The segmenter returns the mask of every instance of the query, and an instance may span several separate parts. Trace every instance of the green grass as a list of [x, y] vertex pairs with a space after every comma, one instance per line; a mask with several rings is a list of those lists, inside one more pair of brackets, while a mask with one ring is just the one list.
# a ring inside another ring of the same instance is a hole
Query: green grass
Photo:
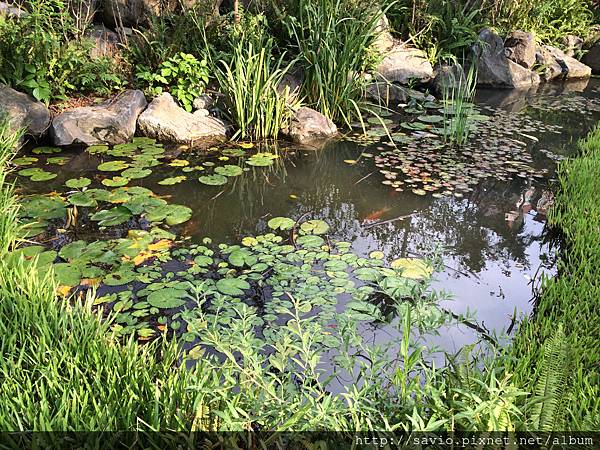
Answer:
[[139, 346], [133, 339], [122, 344], [110, 333], [110, 323], [91, 311], [91, 299], [70, 302], [59, 300], [55, 293], [56, 285], [52, 273], [37, 273], [34, 262], [7, 258], [7, 250], [15, 246], [18, 232], [17, 212], [18, 204], [7, 179], [7, 164], [14, 152], [19, 135], [9, 132], [7, 122], [0, 124], [0, 335], [0, 430], [114, 430], [191, 428], [194, 396], [187, 390], [194, 373], [178, 366], [178, 344], [160, 339], [151, 345]]
[[563, 231], [567, 246], [559, 264], [559, 276], [545, 281], [543, 292], [537, 304], [534, 317], [520, 328], [511, 352], [514, 359], [510, 370], [514, 370], [516, 382], [529, 392], [539, 391], [539, 385], [548, 376], [541, 363], [545, 358], [545, 353], [550, 353], [548, 345], [561, 326], [564, 331], [569, 358], [560, 358], [560, 365], [569, 369], [566, 380], [557, 400], [566, 413], [558, 419], [558, 425], [566, 429], [585, 430], [600, 430], [600, 353], [598, 301], [600, 297], [600, 278], [598, 269], [600, 265], [600, 182], [600, 124], [596, 129], [579, 144], [582, 155], [561, 164], [559, 180], [560, 185], [554, 207], [549, 214], [549, 223]]

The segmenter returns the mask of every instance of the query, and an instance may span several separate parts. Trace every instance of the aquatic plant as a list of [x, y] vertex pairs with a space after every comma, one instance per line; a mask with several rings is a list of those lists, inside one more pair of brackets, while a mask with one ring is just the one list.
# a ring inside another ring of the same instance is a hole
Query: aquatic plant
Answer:
[[471, 64], [464, 78], [463, 71], [461, 66], [459, 66], [459, 75], [455, 76], [455, 71], [451, 72], [450, 80], [442, 85], [442, 96], [444, 107], [444, 130], [443, 134], [446, 141], [458, 146], [465, 145], [474, 126], [471, 116], [474, 115], [474, 107], [473, 103], [477, 81], [476, 64]]
[[273, 39], [265, 34], [258, 36], [249, 36], [242, 32], [237, 34], [238, 39], [231, 39], [231, 50], [220, 61], [212, 61], [216, 71], [215, 75], [220, 86], [223, 99], [227, 109], [226, 113], [236, 126], [237, 130], [233, 137], [243, 139], [247, 138], [256, 139], [277, 138], [282, 130], [288, 126], [294, 111], [300, 104], [297, 94], [290, 91], [289, 87], [283, 85], [284, 78], [292, 68], [293, 63], [285, 64], [283, 55], [277, 59], [274, 57], [275, 45]]
[[288, 8], [288, 15], [281, 17], [286, 27], [304, 72], [304, 78], [301, 91], [307, 103], [334, 121], [349, 126], [354, 119], [361, 117], [363, 108], [368, 107], [363, 100], [366, 81], [364, 74], [370, 70], [378, 58], [370, 48], [377, 36], [377, 25], [382, 13], [376, 2], [336, 0], [301, 0], [285, 2]]

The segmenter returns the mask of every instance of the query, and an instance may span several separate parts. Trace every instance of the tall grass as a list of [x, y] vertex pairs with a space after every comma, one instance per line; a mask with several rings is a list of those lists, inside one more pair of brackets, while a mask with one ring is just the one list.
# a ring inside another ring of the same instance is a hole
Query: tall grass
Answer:
[[19, 144], [20, 139], [23, 135], [23, 131], [19, 130], [15, 132], [10, 125], [8, 117], [0, 117], [0, 255], [6, 254], [11, 248], [17, 240], [19, 228], [18, 221], [18, 206], [15, 198], [13, 194], [13, 185], [7, 181], [8, 170], [8, 164], [12, 158]]
[[[600, 356], [600, 343], [598, 336], [600, 317], [597, 312], [600, 287], [598, 272], [600, 265], [600, 240], [597, 233], [600, 228], [600, 183], [600, 123], [593, 132], [579, 144], [582, 155], [561, 164], [559, 174], [559, 191], [555, 199], [556, 205], [549, 213], [549, 222], [563, 231], [567, 246], [559, 264], [559, 277], [545, 281], [541, 297], [537, 303], [534, 317], [521, 326], [511, 352], [513, 359], [509, 369], [515, 371], [515, 380], [529, 392], [535, 391], [540, 383], [545, 383], [547, 376], [542, 363], [554, 351], [547, 346], [560, 326], [564, 331], [564, 345], [568, 346], [569, 362], [568, 374], [561, 383], [565, 385], [555, 400], [565, 412], [564, 419], [554, 426], [567, 429], [594, 430], [600, 429], [600, 372], [597, 367]], [[563, 368], [567, 363], [563, 356], [558, 363]], [[556, 373], [554, 379], [561, 374]]]
[[232, 43], [231, 53], [224, 59], [217, 63], [215, 74], [221, 89], [222, 98], [226, 106], [229, 117], [237, 127], [234, 137], [256, 139], [277, 138], [280, 132], [289, 125], [294, 109], [300, 106], [295, 93], [290, 92], [289, 87], [281, 88], [282, 81], [291, 68], [293, 63], [285, 64], [282, 56], [277, 59], [274, 56], [274, 43], [272, 38], [265, 36], [256, 42], [251, 39], [242, 38]]
[[304, 71], [304, 82], [301, 91], [307, 103], [336, 122], [348, 125], [361, 114], [363, 93], [366, 81], [363, 75], [376, 63], [376, 56], [371, 49], [373, 43], [377, 36], [377, 24], [382, 13], [376, 2], [361, 0], [301, 0], [287, 2], [289, 15], [283, 19]]
[[458, 146], [462, 146], [466, 143], [471, 132], [472, 122], [470, 118], [473, 114], [473, 102], [476, 90], [476, 83], [477, 77], [475, 64], [471, 64], [465, 76], [460, 65], [458, 71], [453, 70], [449, 72], [449, 79], [442, 86], [442, 96], [444, 107], [444, 137], [446, 141]]

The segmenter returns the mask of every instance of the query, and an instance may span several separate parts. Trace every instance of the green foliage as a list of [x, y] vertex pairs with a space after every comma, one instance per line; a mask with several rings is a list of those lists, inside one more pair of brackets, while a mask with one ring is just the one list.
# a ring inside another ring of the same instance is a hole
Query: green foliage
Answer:
[[244, 27], [245, 21], [235, 28], [230, 40], [228, 52], [219, 55], [220, 61], [212, 61], [226, 108], [226, 113], [238, 129], [233, 137], [258, 139], [277, 138], [280, 132], [288, 126], [295, 108], [299, 107], [300, 103], [294, 94], [287, 88], [281, 88], [281, 83], [292, 67], [292, 63], [286, 65], [282, 56], [278, 58], [275, 55], [275, 44], [272, 38], [264, 32], [248, 33]]
[[161, 63], [156, 72], [152, 72], [147, 68], [143, 68], [137, 72], [136, 77], [147, 85], [150, 96], [157, 96], [166, 91], [171, 93], [184, 109], [191, 113], [194, 99], [201, 95], [209, 81], [209, 74], [206, 60], [199, 61], [193, 55], [181, 52]]
[[18, 221], [18, 205], [13, 193], [13, 186], [8, 182], [7, 178], [8, 172], [7, 167], [17, 149], [20, 140], [23, 135], [23, 130], [14, 131], [12, 128], [8, 118], [0, 116], [0, 255], [4, 255], [10, 250], [17, 240], [19, 234], [20, 228]]
[[[556, 417], [555, 413], [565, 411], [564, 429], [593, 430], [600, 418], [600, 376], [596, 366], [600, 356], [597, 334], [600, 324], [596, 311], [600, 290], [596, 268], [600, 266], [600, 242], [597, 237], [600, 224], [600, 205], [597, 201], [600, 191], [600, 186], [597, 181], [600, 176], [600, 124], [579, 145], [582, 153], [579, 157], [563, 162], [559, 167], [559, 190], [549, 216], [549, 222], [563, 231], [566, 241], [566, 249], [559, 263], [559, 276], [544, 282], [541, 297], [538, 301], [535, 316], [522, 324], [511, 351], [509, 369], [515, 373], [515, 382], [530, 392], [537, 392], [537, 402], [541, 401], [534, 417], [535, 425], [548, 428]], [[566, 346], [569, 348], [569, 363], [563, 358]], [[568, 364], [570, 368], [566, 373], [562, 372]]]
[[90, 49], [92, 45], [77, 27], [75, 21], [62, 1], [58, 0], [37, 0], [29, 3], [29, 14], [16, 20], [0, 17], [0, 81], [4, 83], [26, 91], [37, 99], [46, 103], [70, 93], [92, 92], [101, 95], [105, 95], [123, 86], [124, 80], [115, 61], [106, 57], [98, 58], [91, 58]]
[[363, 97], [366, 80], [363, 75], [374, 67], [376, 60], [371, 47], [377, 36], [377, 27], [381, 14], [375, 2], [338, 0], [301, 0], [285, 2], [288, 15], [280, 17], [286, 27], [290, 42], [294, 46], [304, 73], [304, 79], [301, 92], [307, 103], [334, 121], [348, 125], [355, 119], [362, 115], [361, 110], [366, 108]]
[[470, 134], [474, 125], [471, 117], [476, 114], [473, 103], [476, 91], [477, 77], [477, 70], [475, 64], [471, 64], [465, 76], [462, 67], [459, 65], [458, 77], [455, 71], [451, 71], [449, 80], [442, 87], [442, 97], [444, 105], [444, 125], [443, 134], [446, 142], [450, 142], [457, 146], [461, 146], [467, 143]]
[[478, 32], [482, 28], [484, 20], [483, 13], [484, 8], [481, 2], [469, 0], [400, 0], [392, 2], [384, 0], [383, 4], [390, 4], [388, 13], [392, 26], [401, 37], [412, 42], [419, 48], [424, 49], [433, 63], [442, 59], [461, 58], [472, 44], [476, 41]]

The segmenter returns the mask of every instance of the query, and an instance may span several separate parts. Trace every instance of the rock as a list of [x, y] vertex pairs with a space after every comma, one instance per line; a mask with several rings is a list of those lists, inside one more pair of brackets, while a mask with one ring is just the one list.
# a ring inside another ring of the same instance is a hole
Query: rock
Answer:
[[100, 144], [114, 145], [130, 141], [135, 134], [137, 118], [147, 105], [144, 95], [140, 90], [130, 90], [122, 93], [114, 98], [99, 105], [77, 108], [67, 111], [54, 118], [50, 131], [54, 145], [61, 146], [76, 144], [95, 145]]
[[412, 80], [423, 82], [429, 81], [433, 76], [433, 69], [424, 52], [419, 49], [407, 47], [403, 44], [395, 44], [384, 58], [376, 70], [378, 77], [386, 81], [391, 82], [406, 83]]
[[381, 15], [378, 21], [375, 32], [377, 33], [377, 36], [373, 43], [373, 48], [377, 51], [381, 53], [385, 53], [392, 49], [396, 42], [392, 36], [388, 18], [387, 19], [386, 15], [381, 13]]
[[583, 49], [584, 40], [578, 36], [572, 35], [565, 35], [562, 39], [562, 43], [565, 49], [565, 54], [570, 57], [575, 57], [576, 53]]
[[583, 57], [582, 62], [589, 66], [594, 74], [600, 74], [600, 40], [593, 45]]
[[537, 84], [541, 81], [538, 74], [526, 68], [507, 58], [503, 41], [492, 29], [486, 28], [479, 33], [479, 41], [474, 47], [474, 53], [477, 64], [477, 75], [478, 85], [483, 86], [514, 88], [525, 87]]
[[550, 81], [557, 78], [562, 77], [563, 70], [562, 67], [556, 60], [550, 51], [549, 51], [543, 46], [538, 45], [536, 48], [536, 64], [539, 66], [540, 76], [543, 81]]
[[510, 33], [507, 37], [504, 43], [506, 57], [510, 60], [530, 70], [534, 65], [536, 61], [536, 45], [534, 36], [530, 33], [519, 30]]
[[51, 116], [49, 111], [45, 105], [26, 94], [17, 91], [5, 85], [0, 84], [0, 115], [6, 114], [10, 121], [12, 129], [26, 128], [26, 133], [31, 136], [38, 138], [43, 136], [50, 126]]
[[103, 22], [107, 25], [113, 28], [118, 26], [133, 27], [140, 25], [148, 24], [153, 17], [157, 17], [164, 13], [174, 12], [177, 5], [177, 0], [104, 0], [103, 5]]
[[105, 57], [114, 58], [120, 55], [120, 47], [119, 49], [120, 40], [119, 35], [102, 25], [95, 25], [86, 33], [86, 37], [91, 40], [94, 44], [90, 51], [90, 56], [93, 58], [100, 58]]
[[562, 68], [562, 78], [567, 79], [590, 78], [592, 71], [592, 69], [578, 60], [567, 55], [561, 50], [551, 46], [545, 46], [546, 49], [550, 54]]
[[212, 97], [207, 94], [203, 94], [193, 100], [193, 106], [194, 110], [206, 110], [210, 108], [214, 103], [214, 101]]
[[413, 98], [422, 101], [435, 101], [435, 97], [431, 95], [426, 95], [421, 92], [399, 85], [383, 82], [375, 82], [368, 85], [365, 90], [365, 99], [387, 106], [396, 106], [408, 102], [410, 98]]
[[201, 138], [221, 138], [226, 136], [228, 127], [224, 122], [208, 115], [208, 111], [201, 109], [192, 114], [178, 106], [170, 94], [164, 93], [153, 100], [148, 107], [140, 116], [138, 120], [139, 129], [142, 134], [162, 141], [192, 145]]
[[27, 12], [14, 5], [4, 2], [0, 2], [0, 16], [5, 16], [9, 18], [19, 18], [27, 16], [28, 14]]
[[296, 111], [288, 129], [284, 131], [294, 142], [302, 144], [310, 143], [319, 140], [330, 138], [337, 134], [337, 127], [333, 122], [322, 114], [308, 107], [301, 107]]
[[434, 71], [434, 78], [432, 82], [433, 88], [438, 94], [443, 92], [446, 87], [450, 89], [455, 88], [462, 84], [466, 84], [467, 80], [464, 70], [460, 64], [455, 64], [449, 65], [447, 64], [437, 65]]

